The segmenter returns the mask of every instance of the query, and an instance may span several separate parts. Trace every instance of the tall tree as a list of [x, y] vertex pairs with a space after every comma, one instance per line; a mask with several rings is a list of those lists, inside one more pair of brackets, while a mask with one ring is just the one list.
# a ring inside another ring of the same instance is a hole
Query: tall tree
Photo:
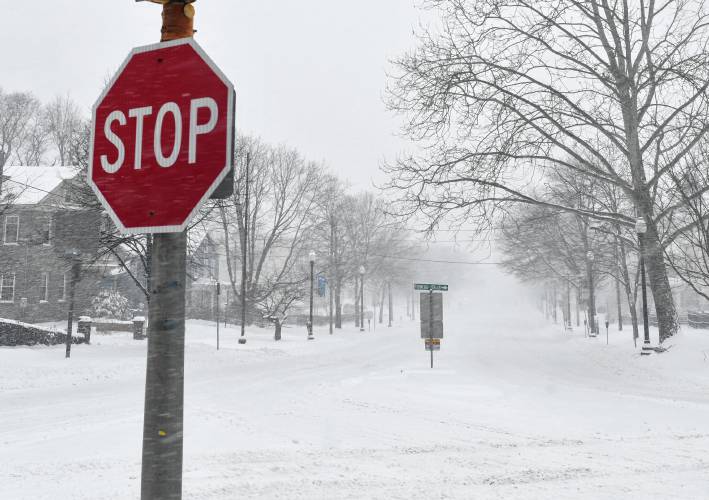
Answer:
[[57, 159], [60, 165], [68, 165], [71, 156], [70, 152], [77, 135], [82, 133], [82, 122], [80, 113], [78, 107], [74, 101], [68, 96], [58, 96], [45, 107], [45, 116], [46, 124], [52, 144], [56, 150], [57, 154]]
[[330, 329], [332, 334], [332, 328], [342, 328], [342, 291], [344, 277], [345, 257], [347, 249], [344, 227], [344, 220], [347, 215], [345, 207], [345, 187], [341, 180], [333, 175], [328, 174], [323, 176], [321, 184], [320, 195], [316, 200], [318, 223], [315, 227], [314, 235], [319, 243], [319, 260], [326, 263], [324, 267], [328, 278]]
[[3, 170], [6, 164], [16, 158], [26, 143], [28, 130], [40, 107], [40, 103], [32, 94], [20, 92], [12, 93], [4, 93], [0, 88], [0, 192], [2, 192]]
[[[322, 170], [320, 165], [307, 161], [295, 150], [284, 146], [272, 147], [255, 138], [241, 137], [237, 145], [237, 167], [240, 174], [237, 178], [233, 197], [219, 204], [218, 219], [232, 292], [239, 302], [246, 299], [251, 308], [256, 308], [266, 315], [273, 314], [274, 304], [282, 315], [282, 304], [290, 305], [301, 292], [298, 286], [303, 283], [307, 274], [302, 266], [304, 257], [310, 249], [310, 235], [316, 222], [314, 211]], [[246, 284], [246, 297], [242, 296], [238, 283], [241, 277], [240, 264], [245, 244], [247, 257]], [[250, 161], [249, 185], [245, 183], [245, 170], [247, 153]], [[249, 194], [249, 218], [244, 217], [246, 188]], [[246, 232], [245, 220], [249, 226]]]
[[[661, 342], [676, 332], [678, 326], [661, 239], [667, 213], [661, 209], [660, 200], [669, 175], [683, 163], [709, 129], [707, 90], [709, 83], [709, 34], [706, 2], [689, 0], [641, 1], [570, 0], [432, 0], [426, 4], [437, 10], [443, 19], [439, 29], [420, 32], [420, 48], [396, 61], [398, 72], [391, 88], [391, 108], [407, 115], [406, 132], [427, 145], [422, 154], [403, 158], [386, 169], [393, 175], [392, 188], [405, 190], [404, 204], [429, 217], [433, 225], [452, 212], [469, 221], [490, 225], [490, 218], [507, 203], [542, 203], [530, 189], [540, 171], [552, 168], [594, 177], [598, 182], [618, 186], [648, 225], [645, 256], [659, 324]], [[591, 215], [628, 227], [635, 221], [636, 213], [597, 213]]]

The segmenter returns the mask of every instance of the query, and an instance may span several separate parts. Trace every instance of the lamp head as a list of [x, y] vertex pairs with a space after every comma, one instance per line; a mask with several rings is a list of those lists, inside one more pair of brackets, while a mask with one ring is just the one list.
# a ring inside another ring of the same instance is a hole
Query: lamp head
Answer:
[[359, 266], [359, 273], [360, 275], [364, 275], [365, 271], [365, 269], [363, 265]]

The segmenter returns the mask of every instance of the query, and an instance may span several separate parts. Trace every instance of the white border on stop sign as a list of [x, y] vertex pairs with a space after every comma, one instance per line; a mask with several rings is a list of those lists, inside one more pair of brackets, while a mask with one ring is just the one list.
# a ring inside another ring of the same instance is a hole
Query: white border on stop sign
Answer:
[[[125, 234], [168, 233], [177, 233], [186, 230], [191, 221], [202, 206], [230, 172], [233, 155], [231, 151], [233, 147], [234, 109], [235, 91], [232, 83], [200, 46], [192, 37], [165, 42], [161, 42], [133, 48], [97, 99], [92, 109], [92, 124], [89, 156], [88, 183], [120, 231]], [[228, 88], [227, 116], [226, 163], [224, 168], [186, 218], [183, 224], [178, 226], [153, 226], [126, 228], [121, 222], [109, 204], [92, 179], [97, 108], [112, 88], [114, 84], [134, 55], [178, 46], [189, 44]]]

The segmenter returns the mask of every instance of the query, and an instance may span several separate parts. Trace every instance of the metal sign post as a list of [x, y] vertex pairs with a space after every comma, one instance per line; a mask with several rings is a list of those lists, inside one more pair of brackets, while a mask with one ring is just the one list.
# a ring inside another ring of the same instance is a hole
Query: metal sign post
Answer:
[[430, 354], [430, 368], [433, 369], [433, 350], [432, 346], [433, 340], [433, 289], [429, 289], [429, 294], [429, 341], [431, 345]]
[[425, 349], [430, 352], [430, 367], [433, 368], [433, 350], [440, 350], [441, 339], [443, 338], [443, 322], [442, 293], [433, 293], [436, 292], [448, 291], [448, 285], [442, 284], [422, 284], [418, 283], [414, 285], [414, 290], [425, 291], [429, 293], [420, 293], [420, 314], [421, 336], [424, 340], [425, 344]]
[[181, 499], [182, 493], [185, 312], [187, 228], [202, 204], [211, 198], [223, 198], [231, 195], [234, 145], [234, 88], [226, 77], [193, 39], [194, 0], [151, 0], [162, 5], [161, 43], [133, 49], [94, 106], [88, 172], [88, 183], [121, 232], [127, 234], [154, 233], [152, 251], [141, 482], [141, 500]]
[[220, 347], [220, 332], [219, 328], [220, 324], [220, 306], [219, 301], [220, 303], [221, 288], [220, 283], [221, 282], [217, 281], [216, 286], [216, 329], [217, 351]]

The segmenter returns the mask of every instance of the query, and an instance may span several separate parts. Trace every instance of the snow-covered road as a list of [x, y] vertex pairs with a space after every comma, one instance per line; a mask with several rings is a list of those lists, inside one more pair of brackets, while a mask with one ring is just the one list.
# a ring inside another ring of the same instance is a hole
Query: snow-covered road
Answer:
[[[351, 327], [330, 336], [321, 328], [314, 343], [305, 340], [304, 330], [287, 329], [282, 343], [273, 342], [270, 331], [252, 330], [246, 347], [236, 345], [237, 329], [222, 330], [223, 350], [215, 351], [213, 323], [190, 322], [187, 347], [184, 497], [191, 499], [294, 498], [298, 499], [573, 498], [709, 499], [709, 360], [709, 333], [684, 332], [668, 353], [643, 360], [634, 353], [629, 332], [611, 331], [611, 345], [605, 346], [605, 337], [586, 339], [580, 329], [569, 335], [520, 304], [513, 317], [491, 296], [483, 305], [464, 318], [449, 315], [443, 347], [431, 371], [415, 323], [404, 321], [396, 327], [361, 333]], [[93, 346], [75, 346], [71, 361], [63, 360], [63, 347], [0, 349], [0, 499], [137, 499], [139, 488], [145, 345], [122, 335], [95, 336]]]

